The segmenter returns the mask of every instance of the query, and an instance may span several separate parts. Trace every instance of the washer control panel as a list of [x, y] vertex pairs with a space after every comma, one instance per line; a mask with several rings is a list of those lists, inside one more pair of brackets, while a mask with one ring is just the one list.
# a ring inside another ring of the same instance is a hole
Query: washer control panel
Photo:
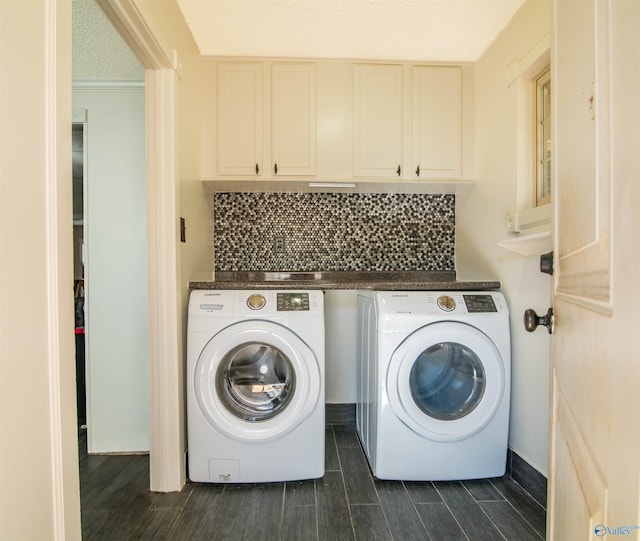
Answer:
[[253, 310], [258, 310], [264, 307], [266, 303], [266, 300], [264, 296], [260, 294], [253, 294], [248, 297], [247, 302], [247, 306]]
[[304, 292], [277, 292], [277, 311], [309, 311], [310, 307], [309, 302], [309, 294]]
[[263, 318], [278, 314], [282, 317], [302, 317], [324, 315], [324, 292], [319, 290], [195, 290], [190, 293], [189, 310], [190, 315], [205, 315], [213, 317], [225, 317], [229, 316], [240, 317], [247, 316]]
[[491, 295], [477, 294], [464, 294], [463, 298], [469, 313], [497, 312], [498, 311]]
[[[278, 292], [276, 295], [276, 311], [309, 311], [310, 307], [309, 298], [309, 294], [302, 292]], [[248, 296], [246, 303], [251, 310], [260, 310], [266, 305], [267, 301], [264, 295], [257, 293]]]
[[437, 303], [438, 307], [443, 310], [449, 312], [455, 309], [456, 305], [455, 301], [452, 296], [447, 295], [443, 295], [437, 298]]

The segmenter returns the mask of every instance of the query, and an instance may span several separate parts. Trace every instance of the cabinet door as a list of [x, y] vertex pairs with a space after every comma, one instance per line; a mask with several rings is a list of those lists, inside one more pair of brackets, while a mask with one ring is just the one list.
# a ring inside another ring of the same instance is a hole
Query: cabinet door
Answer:
[[403, 110], [402, 87], [403, 73], [401, 65], [355, 64], [354, 69], [353, 89], [354, 93], [354, 154], [353, 158], [354, 176], [399, 177], [401, 172], [403, 141]]
[[315, 63], [274, 63], [272, 69], [272, 171], [274, 175], [315, 175], [317, 168], [317, 71]]
[[430, 66], [414, 66], [413, 71], [413, 166], [412, 176], [423, 178], [461, 178], [462, 144], [462, 72], [460, 67]]
[[218, 65], [217, 92], [217, 174], [222, 175], [262, 175], [263, 159], [262, 121], [263, 117], [262, 63], [222, 63]]

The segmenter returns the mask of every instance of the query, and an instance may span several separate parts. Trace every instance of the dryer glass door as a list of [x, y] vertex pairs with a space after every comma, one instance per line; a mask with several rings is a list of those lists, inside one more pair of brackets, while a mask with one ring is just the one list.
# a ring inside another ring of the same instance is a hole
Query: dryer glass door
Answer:
[[467, 346], [454, 342], [441, 342], [427, 348], [416, 359], [410, 371], [409, 385], [413, 399], [418, 407], [426, 414], [435, 419], [442, 420], [455, 420], [464, 417], [476, 408], [484, 396], [486, 375], [483, 364], [476, 354]]
[[224, 355], [217, 369], [216, 382], [218, 393], [225, 407], [233, 414], [244, 420], [257, 421], [269, 419], [284, 409], [295, 392], [295, 372], [291, 362], [281, 350], [269, 344], [257, 342], [242, 344], [234, 348]]
[[387, 388], [389, 403], [394, 413], [408, 426], [421, 436], [437, 441], [457, 441], [470, 437], [484, 428], [493, 418], [504, 399], [508, 387], [504, 362], [496, 346], [483, 332], [472, 326], [458, 322], [437, 322], [418, 329], [406, 338], [392, 354], [387, 371]]

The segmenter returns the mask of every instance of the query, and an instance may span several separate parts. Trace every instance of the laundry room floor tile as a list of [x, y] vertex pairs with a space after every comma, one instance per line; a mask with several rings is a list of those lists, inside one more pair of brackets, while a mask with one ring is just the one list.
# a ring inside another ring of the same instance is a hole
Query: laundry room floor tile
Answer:
[[456, 482], [411, 482], [378, 480], [371, 475], [353, 423], [326, 425], [326, 473], [321, 479], [280, 483], [246, 484], [218, 484], [188, 483], [180, 493], [149, 493], [149, 456], [87, 455], [84, 434], [80, 434], [80, 468], [83, 539], [100, 541], [179, 540], [278, 541], [356, 541], [361, 540], [438, 541], [490, 539], [511, 541], [545, 540], [546, 510], [510, 476], [493, 479]]

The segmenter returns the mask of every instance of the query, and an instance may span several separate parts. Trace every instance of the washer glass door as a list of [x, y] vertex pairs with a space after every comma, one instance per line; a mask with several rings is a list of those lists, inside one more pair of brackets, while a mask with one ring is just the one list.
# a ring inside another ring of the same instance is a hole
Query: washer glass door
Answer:
[[267, 343], [255, 342], [238, 345], [223, 356], [217, 369], [216, 380], [217, 391], [224, 406], [233, 414], [246, 421], [261, 421], [272, 418], [284, 409], [294, 395], [296, 378], [292, 363], [283, 351]]
[[313, 351], [299, 336], [289, 329], [273, 321], [257, 320], [247, 320], [230, 325], [219, 332], [207, 343], [198, 359], [193, 376], [194, 393], [200, 411], [211, 426], [228, 436], [239, 441], [269, 441], [290, 433], [312, 414], [321, 398], [322, 383], [318, 361]]
[[418, 329], [406, 338], [393, 353], [387, 373], [387, 387], [389, 402], [394, 413], [408, 426], [418, 434], [436, 441], [458, 441], [469, 437], [483, 429], [493, 418], [504, 398], [506, 386], [505, 366], [499, 352], [491, 340], [483, 333], [474, 327], [460, 322], [438, 322]]

